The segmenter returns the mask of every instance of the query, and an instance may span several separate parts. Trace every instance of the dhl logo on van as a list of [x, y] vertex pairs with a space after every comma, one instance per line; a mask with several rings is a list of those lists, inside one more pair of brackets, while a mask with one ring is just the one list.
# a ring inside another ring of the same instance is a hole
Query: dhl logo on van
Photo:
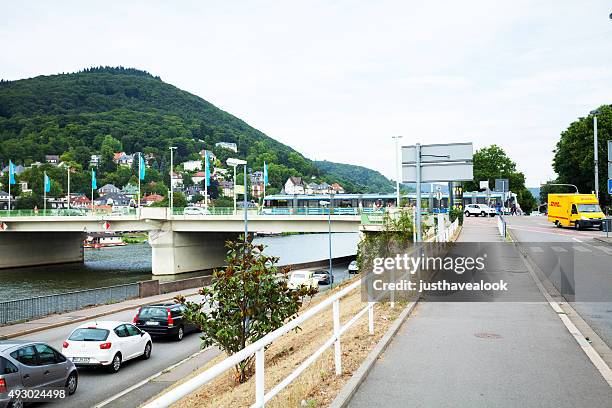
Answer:
[[551, 201], [550, 204], [551, 207], [560, 207], [560, 202], [556, 201]]

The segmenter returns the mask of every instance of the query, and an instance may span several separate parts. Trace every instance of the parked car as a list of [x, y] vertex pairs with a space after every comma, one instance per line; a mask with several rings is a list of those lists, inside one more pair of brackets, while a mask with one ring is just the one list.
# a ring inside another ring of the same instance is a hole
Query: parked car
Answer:
[[287, 286], [291, 289], [296, 289], [300, 286], [305, 286], [309, 288], [318, 288], [318, 279], [314, 277], [313, 272], [311, 271], [295, 271], [291, 273]]
[[207, 208], [191, 206], [192, 207], [185, 207], [183, 211], [183, 215], [209, 215], [211, 214], [209, 210]]
[[123, 362], [137, 358], [148, 359], [152, 351], [152, 341], [150, 335], [129, 323], [117, 321], [98, 321], [87, 323], [77, 327], [63, 343], [63, 352], [76, 366], [102, 366], [112, 373], [118, 372]]
[[331, 273], [326, 269], [321, 269], [313, 271], [313, 277], [317, 279], [319, 285], [320, 284], [328, 285], [334, 282], [334, 277], [332, 273]]
[[355, 260], [351, 262], [348, 267], [348, 273], [350, 274], [354, 274], [358, 273], [358, 268], [357, 261]]
[[23, 400], [11, 400], [8, 395], [11, 390], [51, 388], [65, 389], [68, 395], [75, 394], [78, 384], [78, 373], [74, 364], [61, 353], [46, 343], [23, 340], [6, 340], [0, 342], [0, 407], [23, 407]]
[[184, 318], [185, 306], [178, 304], [171, 303], [167, 304], [156, 304], [140, 307], [133, 320], [133, 322], [137, 327], [153, 336], [165, 336], [172, 337], [178, 341], [181, 341], [186, 333], [191, 332], [199, 331], [198, 327]]
[[485, 204], [468, 204], [465, 208], [464, 214], [467, 218], [471, 215], [478, 216], [487, 216], [487, 215], [492, 217], [496, 215], [497, 211], [493, 208], [492, 208]]

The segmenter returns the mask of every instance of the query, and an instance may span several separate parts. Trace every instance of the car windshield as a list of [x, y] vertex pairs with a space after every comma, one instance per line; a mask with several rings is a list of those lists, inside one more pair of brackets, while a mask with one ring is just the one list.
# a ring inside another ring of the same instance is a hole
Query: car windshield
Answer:
[[601, 210], [598, 204], [579, 204], [578, 207], [578, 211], [582, 213], [592, 213], [601, 212]]
[[109, 331], [105, 329], [91, 328], [79, 328], [74, 331], [70, 336], [68, 340], [77, 341], [105, 341], [109, 335]]
[[138, 316], [141, 319], [162, 318], [163, 319], [167, 318], [167, 312], [165, 309], [157, 307], [151, 307], [147, 308], [142, 308]]

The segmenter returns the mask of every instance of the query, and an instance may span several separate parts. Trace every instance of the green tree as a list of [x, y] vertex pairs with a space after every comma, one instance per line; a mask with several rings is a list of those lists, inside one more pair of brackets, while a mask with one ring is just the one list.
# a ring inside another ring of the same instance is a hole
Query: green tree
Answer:
[[[215, 345], [231, 356], [283, 325], [289, 320], [296, 317], [304, 297], [314, 295], [317, 290], [301, 287], [297, 290], [289, 289], [287, 285], [288, 267], [280, 270], [276, 267], [279, 258], [265, 255], [263, 245], [253, 245], [251, 236], [245, 243], [243, 237], [235, 241], [226, 243], [227, 252], [226, 267], [214, 272], [211, 285], [200, 289], [204, 299], [200, 302], [191, 302], [182, 297], [176, 299], [187, 307], [186, 317], [197, 325], [203, 332], [202, 347]], [[254, 356], [250, 356], [235, 366], [236, 380], [241, 383], [247, 380], [252, 371]]]
[[[570, 124], [567, 129], [563, 131], [554, 151], [553, 168], [558, 175], [557, 182], [575, 184], [581, 193], [589, 193], [595, 190], [594, 183], [594, 154], [593, 143], [594, 137], [593, 116], [579, 118]], [[607, 141], [612, 139], [612, 107], [607, 104], [598, 108], [598, 135], [599, 185], [600, 191], [605, 191], [607, 183]], [[610, 195], [600, 194], [600, 204], [605, 205], [611, 205]]]

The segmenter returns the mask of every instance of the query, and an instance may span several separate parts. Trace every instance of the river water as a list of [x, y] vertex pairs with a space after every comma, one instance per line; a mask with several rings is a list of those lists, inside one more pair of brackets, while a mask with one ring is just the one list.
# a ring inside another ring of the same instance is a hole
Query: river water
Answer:
[[[203, 273], [191, 273], [169, 276], [152, 276], [151, 271], [151, 247], [145, 244], [132, 244], [121, 247], [111, 247], [98, 250], [85, 249], [85, 264], [71, 264], [51, 266], [8, 269], [0, 269], [0, 301], [18, 299], [77, 290], [123, 284], [152, 279], [158, 279], [163, 281], [181, 279], [198, 276]], [[305, 234], [299, 235], [255, 238], [255, 242], [266, 245], [265, 253], [280, 257], [279, 265], [292, 264], [327, 259], [329, 254], [328, 234]], [[332, 237], [332, 253], [334, 257], [352, 255], [356, 253], [359, 237], [358, 233], [334, 233]]]

